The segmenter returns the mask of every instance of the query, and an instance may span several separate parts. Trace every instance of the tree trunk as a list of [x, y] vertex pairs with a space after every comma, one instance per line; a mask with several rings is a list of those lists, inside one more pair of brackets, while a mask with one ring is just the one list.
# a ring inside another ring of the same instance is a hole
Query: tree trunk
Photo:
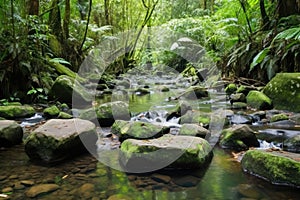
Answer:
[[62, 41], [62, 31], [61, 20], [61, 16], [59, 6], [60, 0], [53, 0], [51, 7], [54, 8], [50, 11], [49, 18], [49, 26], [51, 30], [52, 33], [56, 36], [59, 41]]
[[39, 0], [27, 0], [26, 4], [28, 5], [28, 15], [39, 15]]
[[277, 9], [278, 17], [280, 18], [285, 17], [296, 14], [300, 14], [299, 0], [278, 0]]
[[110, 25], [110, 21], [109, 10], [109, 4], [110, 4], [109, 0], [104, 0], [104, 5], [105, 17], [105, 21], [106, 25]]
[[262, 24], [263, 30], [268, 30], [269, 20], [269, 18], [266, 12], [265, 7], [264, 0], [260, 0], [260, 9], [262, 21]]
[[65, 13], [63, 26], [64, 34], [64, 40], [67, 40], [69, 37], [69, 31], [70, 15], [70, 0], [65, 0]]
[[203, 0], [203, 8], [204, 10], [207, 9], [207, 0]]

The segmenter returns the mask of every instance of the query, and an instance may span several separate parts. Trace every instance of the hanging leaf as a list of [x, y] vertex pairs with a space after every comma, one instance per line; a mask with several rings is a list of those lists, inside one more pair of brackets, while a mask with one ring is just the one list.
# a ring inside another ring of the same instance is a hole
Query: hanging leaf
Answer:
[[269, 52], [271, 50], [268, 48], [266, 48], [264, 49], [255, 56], [250, 66], [250, 68], [249, 72], [251, 72], [256, 66], [262, 62]]
[[277, 34], [273, 41], [280, 39], [283, 39], [287, 40], [292, 39], [299, 40], [300, 38], [300, 28], [298, 27], [296, 28], [291, 28], [283, 31]]
[[63, 64], [71, 65], [69, 62], [62, 58], [54, 58], [49, 61], [51, 62]]

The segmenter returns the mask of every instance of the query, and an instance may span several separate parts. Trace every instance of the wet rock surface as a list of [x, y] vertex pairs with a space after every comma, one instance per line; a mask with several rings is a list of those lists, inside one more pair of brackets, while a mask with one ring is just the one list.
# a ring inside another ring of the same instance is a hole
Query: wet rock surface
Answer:
[[33, 131], [27, 138], [25, 142], [25, 150], [30, 159], [34, 161], [48, 163], [53, 163], [61, 161], [65, 159], [70, 158], [75, 155], [86, 151], [86, 150], [82, 143], [81, 138], [83, 138], [92, 142], [97, 140], [95, 128], [95, 125], [91, 122], [85, 120], [77, 119], [71, 119], [67, 120], [59, 119], [53, 119], [48, 121], [43, 125]]
[[7, 147], [22, 143], [23, 134], [23, 130], [20, 125], [16, 122], [11, 120], [0, 120], [0, 147]]

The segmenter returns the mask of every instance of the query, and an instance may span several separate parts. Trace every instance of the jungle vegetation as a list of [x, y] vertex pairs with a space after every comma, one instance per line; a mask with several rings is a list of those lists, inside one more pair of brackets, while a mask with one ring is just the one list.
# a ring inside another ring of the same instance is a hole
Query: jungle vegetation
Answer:
[[[162, 26], [184, 34], [192, 38], [204, 46], [208, 54], [222, 72], [224, 77], [244, 77], [267, 82], [278, 72], [293, 72], [300, 71], [300, 0], [114, 0], [2, 0], [0, 4], [0, 82], [1, 86], [0, 99], [32, 101], [46, 100], [48, 92], [59, 73], [56, 67], [58, 63], [77, 73], [80, 65], [91, 50], [104, 40], [116, 40], [115, 35], [130, 29], [144, 30], [156, 26]], [[112, 65], [107, 73], [116, 74], [123, 73], [137, 64], [155, 62], [155, 56], [160, 56], [164, 63], [170, 65], [180, 62], [180, 58], [165, 52], [155, 53], [147, 51], [140, 52], [136, 47], [135, 42], [130, 42], [125, 46], [128, 50]]]

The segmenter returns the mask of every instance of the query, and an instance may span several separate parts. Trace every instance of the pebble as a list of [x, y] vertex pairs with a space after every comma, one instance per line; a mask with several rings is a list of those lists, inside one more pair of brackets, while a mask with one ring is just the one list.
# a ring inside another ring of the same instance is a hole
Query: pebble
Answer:
[[0, 176], [0, 181], [2, 181], [6, 179], [8, 177], [6, 176]]
[[152, 179], [158, 182], [164, 183], [168, 183], [172, 180], [171, 179], [169, 176], [160, 174], [153, 174], [151, 177]]
[[14, 185], [14, 189], [17, 190], [21, 190], [25, 188], [26, 187], [19, 182], [18, 182]]
[[11, 187], [7, 187], [2, 189], [2, 193], [8, 193], [13, 191], [13, 188]]
[[25, 186], [30, 186], [34, 185], [34, 181], [30, 180], [22, 180], [20, 183]]
[[9, 179], [17, 179], [19, 177], [16, 175], [12, 175], [7, 178]]
[[34, 186], [33, 186], [25, 193], [27, 197], [33, 198], [38, 196], [38, 195], [52, 192], [60, 188], [59, 187], [59, 186], [55, 184], [42, 184]]

